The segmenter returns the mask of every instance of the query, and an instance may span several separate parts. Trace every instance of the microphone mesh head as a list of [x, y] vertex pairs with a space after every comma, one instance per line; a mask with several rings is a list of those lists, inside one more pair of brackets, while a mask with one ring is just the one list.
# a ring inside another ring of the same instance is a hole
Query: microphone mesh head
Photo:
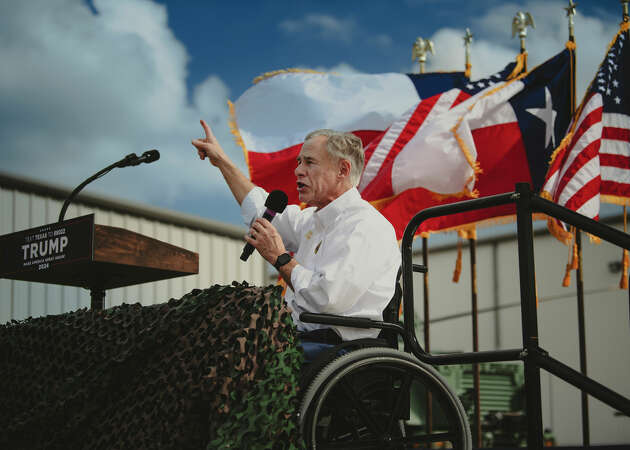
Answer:
[[147, 151], [143, 153], [143, 156], [146, 156], [146, 162], [152, 162], [157, 160], [160, 159], [160, 154], [158, 150], [154, 149]]
[[265, 203], [265, 207], [277, 213], [282, 213], [286, 207], [288, 202], [287, 194], [280, 190], [274, 190], [269, 194], [267, 199]]

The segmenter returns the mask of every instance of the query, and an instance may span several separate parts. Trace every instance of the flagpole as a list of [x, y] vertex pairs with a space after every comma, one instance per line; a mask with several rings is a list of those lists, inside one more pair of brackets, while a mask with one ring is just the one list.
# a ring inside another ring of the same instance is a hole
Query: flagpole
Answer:
[[518, 11], [512, 21], [512, 39], [518, 34], [520, 41], [520, 51], [521, 55], [524, 55], [524, 71], [527, 71], [526, 50], [526, 46], [525, 42], [527, 35], [527, 27], [530, 26], [535, 29], [535, 26], [533, 18], [529, 12]]
[[[478, 315], [477, 275], [476, 270], [476, 238], [474, 230], [468, 230], [468, 235], [471, 275], [471, 299], [473, 352], [479, 352]], [[475, 405], [474, 416], [475, 421], [474, 426], [475, 431], [473, 438], [476, 443], [477, 447], [481, 447], [482, 441], [481, 429], [480, 388], [480, 365], [476, 363], [472, 365], [473, 375], [474, 405]], [[470, 79], [472, 64], [471, 66], [470, 49], [473, 39], [473, 35], [468, 27], [463, 38], [465, 49], [465, 58], [466, 76]]]
[[[429, 291], [428, 276], [429, 272], [428, 239], [426, 236], [422, 236], [422, 252], [423, 264], [428, 271], [423, 275], [423, 298], [424, 320], [424, 343], [426, 352], [430, 354], [430, 323], [429, 300]], [[412, 60], [419, 62], [419, 74], [425, 73], [425, 64], [428, 52], [435, 55], [433, 43], [431, 40], [418, 37], [414, 43], [412, 49]], [[432, 396], [430, 392], [427, 392], [426, 407], [427, 432], [432, 433]]]
[[471, 78], [471, 68], [472, 70], [470, 51], [470, 47], [473, 40], [473, 34], [471, 33], [469, 28], [466, 28], [466, 32], [463, 38], [465, 46], [465, 74], [467, 78]]
[[[576, 228], [575, 235], [575, 244], [577, 248], [576, 287], [578, 318], [579, 348], [580, 370], [583, 375], [587, 375], [586, 345], [585, 330], [584, 287], [583, 284], [583, 258], [581, 230]], [[590, 446], [590, 427], [588, 395], [583, 391], [581, 392], [582, 432], [584, 448]], [[576, 13], [576, 5], [572, 0], [568, 0], [568, 5], [565, 9], [567, 13], [568, 21], [569, 41], [575, 44], [574, 27], [574, 17]], [[571, 74], [570, 97], [571, 115], [575, 114], [576, 96], [576, 90], [575, 83], [576, 71], [574, 66]], [[575, 59], [575, 51], [573, 56]]]
[[[478, 316], [478, 302], [477, 283], [476, 260], [476, 230], [469, 230], [468, 235], [471, 275], [471, 297], [472, 319], [473, 352], [479, 352]], [[482, 446], [480, 395], [480, 367], [478, 363], [473, 363], [473, 379], [475, 403], [475, 434], [473, 438], [478, 448]]]

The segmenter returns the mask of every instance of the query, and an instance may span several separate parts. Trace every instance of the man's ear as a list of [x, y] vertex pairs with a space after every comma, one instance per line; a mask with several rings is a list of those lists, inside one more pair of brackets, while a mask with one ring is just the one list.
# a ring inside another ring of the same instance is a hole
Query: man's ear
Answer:
[[351, 162], [345, 159], [340, 159], [339, 166], [339, 176], [344, 177], [348, 177], [350, 176], [351, 168]]

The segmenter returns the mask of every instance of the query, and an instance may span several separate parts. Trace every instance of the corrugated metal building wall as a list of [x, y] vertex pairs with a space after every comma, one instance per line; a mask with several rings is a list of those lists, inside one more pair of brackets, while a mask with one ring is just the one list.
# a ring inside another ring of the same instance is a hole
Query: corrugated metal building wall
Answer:
[[[239, 258], [243, 245], [242, 236], [246, 233], [246, 229], [175, 212], [96, 195], [80, 194], [65, 214], [67, 219], [93, 213], [97, 224], [121, 227], [199, 253], [199, 274], [106, 291], [105, 307], [128, 303], [140, 302], [145, 305], [164, 302], [173, 297], [177, 298], [195, 288], [203, 288], [216, 284], [229, 284], [235, 280], [240, 281], [245, 280], [251, 284], [264, 285], [268, 280], [266, 262], [255, 252], [245, 264]], [[62, 205], [70, 190], [61, 187], [0, 173], [0, 235], [6, 234], [56, 222]], [[0, 324], [15, 319], [61, 313], [89, 306], [90, 301], [89, 291], [81, 288], [0, 279]]]

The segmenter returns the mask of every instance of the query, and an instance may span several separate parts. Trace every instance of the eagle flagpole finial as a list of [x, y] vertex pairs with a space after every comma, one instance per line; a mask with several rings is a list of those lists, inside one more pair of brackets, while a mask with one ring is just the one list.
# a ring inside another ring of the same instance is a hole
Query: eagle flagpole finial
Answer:
[[629, 0], [620, 0], [620, 3], [622, 3], [623, 11], [623, 22], [627, 22], [630, 21], [630, 19], [628, 7]]
[[418, 61], [420, 65], [420, 73], [424, 73], [425, 69], [425, 64], [428, 51], [432, 54], [435, 54], [434, 50], [434, 46], [432, 41], [428, 39], [423, 39], [422, 37], [418, 37], [413, 45], [412, 54], [412, 61]]
[[515, 38], [517, 32], [520, 39], [521, 53], [525, 53], [525, 39], [527, 35], [527, 26], [535, 27], [533, 18], [529, 12], [524, 12], [518, 11], [512, 21], [512, 37]]

